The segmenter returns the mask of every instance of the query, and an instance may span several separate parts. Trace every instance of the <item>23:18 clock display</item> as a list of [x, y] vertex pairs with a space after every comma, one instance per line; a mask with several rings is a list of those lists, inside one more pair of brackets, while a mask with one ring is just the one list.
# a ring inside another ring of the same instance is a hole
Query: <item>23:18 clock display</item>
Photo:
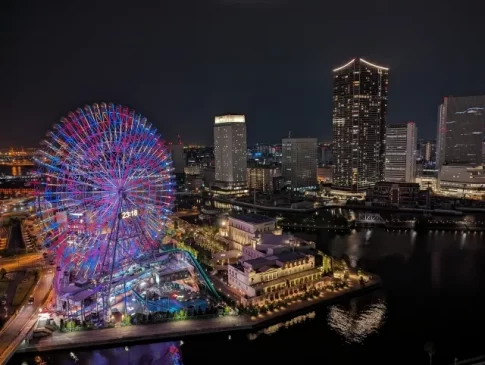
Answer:
[[120, 220], [121, 219], [125, 219], [133, 217], [137, 217], [139, 214], [138, 209], [134, 209], [130, 211], [120, 212], [118, 216]]

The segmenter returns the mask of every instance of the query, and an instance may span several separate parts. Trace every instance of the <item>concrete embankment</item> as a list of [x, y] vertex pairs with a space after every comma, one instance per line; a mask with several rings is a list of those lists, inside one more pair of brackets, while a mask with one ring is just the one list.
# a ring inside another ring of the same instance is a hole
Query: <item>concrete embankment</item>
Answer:
[[18, 352], [40, 352], [111, 346], [119, 346], [143, 342], [164, 341], [191, 336], [256, 329], [282, 318], [291, 316], [301, 311], [306, 310], [317, 305], [326, 305], [348, 298], [364, 294], [381, 286], [381, 280], [375, 276], [364, 288], [359, 285], [336, 292], [325, 292], [324, 296], [316, 299], [300, 301], [295, 302], [283, 310], [255, 318], [250, 318], [244, 315], [238, 316], [229, 316], [206, 319], [183, 320], [149, 325], [136, 325], [106, 329], [63, 333], [57, 332], [51, 336], [42, 338], [24, 347], [19, 348]]

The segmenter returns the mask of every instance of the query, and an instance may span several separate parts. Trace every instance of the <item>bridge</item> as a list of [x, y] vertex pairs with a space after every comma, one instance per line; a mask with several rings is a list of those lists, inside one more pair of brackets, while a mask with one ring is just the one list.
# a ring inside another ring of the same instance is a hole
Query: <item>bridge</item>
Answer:
[[370, 212], [359, 212], [357, 219], [353, 222], [356, 224], [373, 225], [382, 225], [386, 224], [385, 220], [379, 215], [381, 214]]

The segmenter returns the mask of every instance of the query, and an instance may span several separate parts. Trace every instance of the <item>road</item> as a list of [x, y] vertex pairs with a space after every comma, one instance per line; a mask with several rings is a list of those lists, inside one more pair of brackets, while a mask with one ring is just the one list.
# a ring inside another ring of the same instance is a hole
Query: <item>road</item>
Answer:
[[41, 274], [41, 278], [33, 293], [34, 299], [34, 305], [26, 305], [20, 309], [14, 320], [5, 327], [0, 334], [0, 364], [5, 364], [13, 353], [14, 353], [17, 346], [22, 342], [23, 338], [18, 338], [27, 323], [32, 319], [34, 314], [37, 315], [41, 301], [45, 298], [51, 287], [53, 281], [54, 273], [45, 273]]
[[0, 268], [4, 268], [8, 272], [13, 271], [17, 271], [29, 268], [36, 266], [41, 266], [44, 264], [41, 253], [29, 253], [31, 254], [20, 255], [13, 257], [4, 258], [0, 259]]
[[21, 283], [25, 276], [24, 271], [20, 271], [16, 272], [11, 272], [8, 274], [12, 278], [9, 284], [6, 292], [7, 296], [6, 303], [7, 301], [7, 305], [0, 308], [0, 315], [5, 316], [5, 311], [7, 311], [7, 314], [10, 315], [17, 309], [17, 306], [13, 306], [12, 303], [16, 290], [17, 286]]

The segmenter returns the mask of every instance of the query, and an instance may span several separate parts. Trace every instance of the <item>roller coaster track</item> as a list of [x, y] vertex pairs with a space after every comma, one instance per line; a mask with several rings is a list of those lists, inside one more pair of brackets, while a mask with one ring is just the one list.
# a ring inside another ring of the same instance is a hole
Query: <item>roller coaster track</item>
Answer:
[[[163, 255], [174, 253], [180, 253], [184, 254], [188, 256], [192, 264], [196, 269], [198, 271], [204, 282], [204, 283], [214, 297], [216, 299], [220, 302], [221, 298], [211, 281], [200, 265], [195, 257], [189, 252], [185, 250], [176, 248], [163, 251]], [[127, 284], [126, 289], [128, 292], [130, 289], [139, 302], [145, 303], [160, 309], [164, 311], [168, 310], [167, 306], [154, 301], [146, 300], [143, 296], [133, 289], [133, 285]], [[70, 315], [76, 316], [81, 314], [81, 310], [80, 310]], [[116, 295], [120, 294], [122, 292], [117, 292], [113, 294]], [[84, 307], [84, 311], [88, 310]]]
[[221, 300], [221, 298], [217, 292], [214, 286], [202, 267], [200, 265], [196, 258], [189, 252], [185, 250], [177, 248], [173, 248], [162, 252], [164, 253], [162, 254], [177, 253], [181, 253], [187, 255], [190, 259], [191, 263], [197, 270], [201, 276], [205, 284], [211, 293], [217, 300]]

